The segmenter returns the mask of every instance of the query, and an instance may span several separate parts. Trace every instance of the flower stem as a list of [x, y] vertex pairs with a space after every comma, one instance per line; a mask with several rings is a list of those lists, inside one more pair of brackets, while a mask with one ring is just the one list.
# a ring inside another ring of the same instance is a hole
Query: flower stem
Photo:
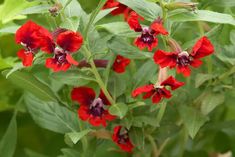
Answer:
[[[93, 59], [91, 59], [87, 62], [89, 62], [91, 66], [91, 69], [97, 81], [97, 82], [107, 98], [110, 102], [111, 104], [115, 104], [115, 102], [111, 96], [106, 88], [106, 87], [103, 81], [102, 80], [101, 76], [99, 74]], [[84, 45], [83, 49], [87, 58], [90, 58], [91, 54], [91, 53]]]
[[159, 157], [160, 154], [159, 154], [157, 146], [154, 139], [151, 135], [148, 135], [146, 136], [150, 143], [151, 143], [153, 151], [153, 157]]

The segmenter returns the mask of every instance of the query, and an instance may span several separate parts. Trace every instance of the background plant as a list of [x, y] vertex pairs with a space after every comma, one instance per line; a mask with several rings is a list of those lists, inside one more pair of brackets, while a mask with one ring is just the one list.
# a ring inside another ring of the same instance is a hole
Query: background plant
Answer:
[[[106, 1], [88, 0], [73, 0], [45, 1], [5, 0], [0, 7], [0, 46], [1, 50], [0, 67], [2, 72], [1, 81], [0, 103], [1, 117], [1, 132], [0, 152], [4, 157], [17, 156], [27, 156], [31, 157], [44, 156], [109, 156], [156, 156], [160, 154], [167, 157], [182, 156], [207, 156], [230, 151], [235, 154], [234, 141], [234, 116], [235, 108], [233, 104], [234, 100], [234, 59], [235, 31], [234, 9], [235, 3], [231, 0], [220, 1], [216, 0], [184, 1], [188, 4], [177, 1], [139, 0], [119, 0], [119, 2], [126, 5], [135, 11], [145, 19], [144, 24], [148, 25], [159, 16], [163, 17], [165, 26], [171, 38], [175, 39], [184, 49], [191, 47], [201, 36], [207, 35], [215, 47], [215, 53], [211, 56], [204, 59], [204, 65], [198, 69], [194, 69], [190, 77], [186, 79], [180, 75], [176, 76], [178, 80], [186, 82], [185, 86], [175, 91], [172, 99], [163, 101], [157, 105], [152, 105], [151, 101], [144, 101], [140, 99], [133, 99], [130, 93], [137, 87], [149, 83], [155, 83], [157, 79], [158, 67], [152, 60], [153, 53], [142, 51], [133, 45], [132, 41], [138, 34], [129, 28], [122, 15], [118, 16], [109, 15], [112, 9], [100, 10]], [[33, 67], [24, 68], [16, 57], [16, 53], [20, 47], [14, 41], [14, 33], [29, 18], [51, 31], [59, 27], [81, 32], [85, 40], [84, 45], [74, 57], [79, 61], [84, 59], [91, 64], [92, 68], [73, 68], [66, 72], [55, 73], [44, 67], [45, 55], [37, 55]], [[88, 85], [94, 88], [98, 94], [100, 86], [106, 86], [115, 102], [122, 102], [122, 104], [114, 104], [111, 111], [119, 117], [113, 124], [121, 124], [131, 129], [130, 138], [136, 147], [133, 154], [120, 152], [110, 138], [113, 128], [112, 123], [106, 130], [91, 127], [88, 123], [80, 121], [76, 113], [77, 105], [71, 101], [70, 94], [72, 87]], [[118, 74], [112, 71], [112, 63], [117, 53], [132, 60], [124, 74]], [[102, 59], [109, 60], [108, 66], [104, 68], [95, 68], [92, 59]], [[169, 50], [165, 36], [159, 36], [158, 49]], [[47, 10], [58, 8], [58, 15], [54, 16]], [[168, 74], [175, 76], [175, 71], [171, 70]], [[197, 10], [192, 2], [198, 3]]]

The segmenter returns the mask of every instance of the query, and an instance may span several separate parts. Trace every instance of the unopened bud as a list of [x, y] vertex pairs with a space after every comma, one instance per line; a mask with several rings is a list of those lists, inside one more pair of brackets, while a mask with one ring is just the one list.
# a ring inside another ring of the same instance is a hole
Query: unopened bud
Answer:
[[169, 3], [165, 5], [166, 8], [170, 10], [180, 9], [181, 8], [194, 11], [198, 8], [195, 6], [199, 3], [187, 2], [171, 2], [173, 3]]
[[54, 17], [58, 15], [59, 11], [62, 7], [63, 6], [59, 3], [56, 3], [55, 5], [50, 8], [49, 7], [49, 12], [50, 12], [53, 17], [54, 15]]
[[182, 48], [181, 47], [174, 39], [170, 38], [167, 40], [167, 42], [169, 46], [172, 50], [173, 51], [178, 53], [182, 52]]

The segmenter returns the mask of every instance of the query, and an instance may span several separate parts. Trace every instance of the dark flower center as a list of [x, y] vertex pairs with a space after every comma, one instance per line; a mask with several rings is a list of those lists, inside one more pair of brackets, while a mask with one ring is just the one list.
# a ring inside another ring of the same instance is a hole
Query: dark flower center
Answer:
[[141, 40], [145, 43], [151, 44], [154, 40], [154, 38], [153, 34], [151, 34], [149, 29], [144, 29], [141, 35]]
[[181, 66], [186, 66], [190, 64], [191, 60], [191, 59], [189, 55], [186, 51], [181, 52], [178, 56], [177, 60], [177, 64]]
[[96, 116], [101, 117], [104, 111], [104, 107], [103, 109], [104, 105], [103, 102], [101, 98], [96, 98], [92, 103], [90, 106], [90, 112], [93, 116], [98, 117]]
[[122, 134], [119, 130], [118, 137], [118, 143], [121, 144], [126, 144], [129, 139], [128, 133], [126, 129], [124, 130], [123, 130]]
[[156, 88], [155, 90], [157, 94], [158, 93], [160, 95], [164, 95], [165, 94], [163, 90], [161, 89], [163, 88], [158, 87], [160, 88]]
[[60, 64], [66, 63], [67, 62], [66, 57], [66, 53], [59, 53], [55, 55], [55, 60]]

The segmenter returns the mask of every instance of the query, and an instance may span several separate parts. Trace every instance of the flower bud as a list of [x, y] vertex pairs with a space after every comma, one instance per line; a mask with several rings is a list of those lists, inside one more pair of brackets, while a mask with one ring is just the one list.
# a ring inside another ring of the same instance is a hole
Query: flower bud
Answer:
[[50, 11], [51, 15], [55, 17], [56, 16], [57, 16], [59, 11], [62, 7], [63, 6], [59, 3], [56, 3], [55, 5], [50, 8], [49, 9], [49, 13]]
[[181, 9], [181, 8], [194, 11], [194, 9], [195, 11], [197, 7], [195, 6], [199, 3], [187, 2], [171, 2], [173, 3], [169, 3], [165, 5], [166, 8], [170, 10]]
[[167, 40], [168, 44], [173, 51], [178, 53], [182, 52], [182, 48], [181, 47], [174, 39], [170, 38]]

